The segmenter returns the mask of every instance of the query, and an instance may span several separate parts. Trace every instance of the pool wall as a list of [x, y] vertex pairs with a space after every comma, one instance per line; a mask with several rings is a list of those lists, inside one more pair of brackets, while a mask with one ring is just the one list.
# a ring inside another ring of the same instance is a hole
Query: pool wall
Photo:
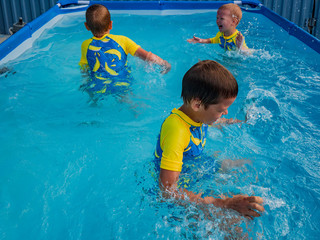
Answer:
[[[265, 16], [277, 24], [291, 35], [303, 42], [308, 46], [318, 53], [320, 53], [320, 40], [319, 40], [296, 25], [267, 8], [263, 6], [260, 2], [255, 0], [245, 1], [162, 1], [88, 1], [66, 0], [60, 0], [56, 5], [40, 16], [31, 22], [26, 24], [24, 28], [23, 28], [0, 45], [0, 65], [16, 58], [26, 50], [30, 44], [30, 40], [35, 37], [42, 31], [44, 26], [60, 15], [84, 11], [90, 5], [97, 3], [103, 4], [111, 10], [191, 10], [218, 9], [221, 5], [232, 2], [242, 5], [244, 11], [254, 12]], [[26, 41], [25, 46], [19, 46]]]

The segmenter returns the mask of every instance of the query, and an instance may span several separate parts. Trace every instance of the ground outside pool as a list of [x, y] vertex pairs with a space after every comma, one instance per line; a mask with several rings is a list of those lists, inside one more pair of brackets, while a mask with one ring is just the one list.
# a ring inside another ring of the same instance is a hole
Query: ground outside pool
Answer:
[[[194, 35], [203, 38], [214, 37], [218, 29], [215, 22], [216, 11], [173, 15], [168, 12], [150, 15], [126, 13], [122, 14], [111, 11], [113, 23], [112, 34], [126, 35], [145, 49], [154, 53], [169, 61], [173, 69], [166, 75], [161, 75], [158, 68], [150, 66], [130, 55], [128, 60], [134, 79], [128, 102], [121, 102], [112, 96], [107, 96], [96, 105], [88, 102], [90, 96], [78, 89], [84, 79], [78, 68], [81, 42], [92, 36], [84, 27], [84, 12], [65, 16], [50, 29], [45, 30], [27, 51], [17, 58], [2, 65], [10, 70], [0, 74], [0, 150], [1, 154], [0, 181], [0, 239], [243, 239], [317, 239], [320, 235], [320, 170], [319, 157], [320, 121], [319, 99], [320, 87], [319, 54], [300, 42], [262, 15], [244, 11], [238, 28], [245, 37], [247, 46], [256, 50], [252, 56], [246, 56], [233, 52], [227, 53], [216, 44], [190, 44], [186, 40]], [[197, 61], [211, 59], [222, 64], [233, 73], [239, 83], [239, 94], [226, 117], [248, 120], [244, 123], [216, 128], [210, 127], [202, 164], [189, 176], [191, 184], [190, 190], [214, 196], [244, 194], [261, 196], [264, 200], [265, 211], [262, 216], [251, 221], [241, 217], [233, 211], [221, 211], [212, 207], [200, 208], [192, 204], [181, 206], [169, 201], [161, 201], [156, 183], [152, 163], [157, 136], [161, 125], [172, 109], [181, 106], [181, 81], [184, 74]], [[250, 163], [226, 172], [213, 172], [212, 160], [219, 161], [225, 159], [247, 159]]]

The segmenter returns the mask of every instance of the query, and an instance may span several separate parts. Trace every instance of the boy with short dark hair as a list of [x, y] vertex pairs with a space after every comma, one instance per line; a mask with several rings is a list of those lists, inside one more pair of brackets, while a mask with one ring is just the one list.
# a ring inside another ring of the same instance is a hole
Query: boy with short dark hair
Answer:
[[87, 9], [86, 14], [86, 20], [85, 25], [87, 30], [91, 31], [94, 36], [82, 43], [81, 52], [81, 59], [79, 63], [82, 71], [88, 71], [90, 75], [91, 80], [88, 84], [87, 89], [92, 93], [104, 93], [108, 90], [114, 91], [113, 90], [130, 85], [130, 75], [127, 66], [127, 54], [138, 57], [148, 62], [162, 66], [162, 73], [167, 73], [171, 68], [170, 64], [156, 55], [143, 49], [133, 41], [127, 37], [123, 36], [110, 34], [110, 30], [112, 29], [112, 23], [109, 11], [105, 6], [98, 4], [94, 4]]
[[159, 183], [165, 197], [172, 197], [176, 199], [183, 199], [202, 204], [212, 204], [218, 207], [234, 209], [246, 217], [251, 218], [260, 216], [260, 214], [253, 210], [264, 211], [262, 204], [263, 200], [259, 197], [254, 196], [250, 197], [239, 195], [229, 198], [219, 199], [211, 197], [202, 198], [201, 194], [197, 194], [182, 188], [178, 189], [177, 183], [179, 179], [179, 175], [183, 168], [183, 162], [184, 158], [193, 158], [199, 156], [202, 152], [205, 145], [208, 125], [212, 125], [216, 121], [222, 116], [227, 114], [229, 106], [234, 102], [238, 92], [238, 85], [236, 80], [230, 72], [220, 64], [214, 61], [206, 60], [198, 63], [191, 67], [184, 76], [182, 84], [182, 91], [183, 105], [178, 109], [173, 109], [171, 113], [162, 124], [161, 129], [156, 148], [155, 155], [160, 166]]
[[186, 40], [191, 43], [208, 43], [219, 44], [220, 47], [228, 51], [240, 50], [246, 52], [251, 53], [246, 44], [243, 36], [236, 28], [240, 21], [242, 17], [242, 12], [239, 6], [235, 4], [231, 3], [223, 5], [218, 9], [216, 22], [218, 26], [219, 30], [215, 37], [206, 39], [202, 39], [195, 36], [191, 39]]

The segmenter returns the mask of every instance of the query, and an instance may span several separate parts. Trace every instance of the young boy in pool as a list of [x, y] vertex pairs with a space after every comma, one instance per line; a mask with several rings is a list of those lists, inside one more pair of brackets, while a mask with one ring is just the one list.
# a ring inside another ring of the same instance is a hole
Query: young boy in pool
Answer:
[[130, 83], [130, 75], [127, 66], [127, 54], [138, 57], [148, 62], [156, 64], [161, 66], [163, 75], [172, 69], [170, 64], [156, 55], [143, 49], [129, 38], [124, 36], [110, 34], [110, 30], [112, 29], [112, 23], [110, 14], [108, 10], [105, 6], [98, 4], [94, 4], [87, 9], [85, 27], [92, 32], [93, 37], [83, 42], [81, 49], [81, 59], [79, 63], [82, 72], [88, 72], [90, 75], [90, 80], [88, 86], [89, 90], [94, 93], [105, 93], [107, 89], [116, 89], [120, 87], [127, 87]]
[[206, 60], [197, 63], [187, 71], [183, 78], [181, 95], [183, 99], [183, 105], [178, 109], [173, 109], [171, 113], [165, 120], [162, 125], [156, 148], [155, 154], [157, 163], [160, 165], [159, 184], [164, 197], [168, 198], [172, 197], [178, 200], [187, 200], [201, 204], [212, 204], [217, 207], [224, 208], [233, 209], [248, 218], [258, 217], [260, 214], [254, 210], [262, 212], [264, 211], [262, 198], [254, 196], [237, 195], [231, 198], [215, 198], [210, 196], [202, 198], [201, 193], [197, 194], [184, 188], [179, 188], [177, 183], [179, 179], [179, 175], [183, 168], [183, 161], [187, 159], [192, 161], [196, 161], [195, 157], [199, 156], [202, 152], [205, 144], [208, 125], [212, 125], [222, 116], [227, 114], [229, 106], [235, 101], [238, 91], [237, 81], [231, 73], [219, 63], [210, 60]]
[[221, 6], [217, 12], [216, 24], [217, 23], [219, 30], [215, 37], [206, 39], [202, 39], [195, 36], [191, 39], [186, 40], [191, 43], [208, 43], [219, 44], [220, 47], [228, 51], [233, 51], [238, 50], [246, 52], [250, 52], [246, 44], [243, 36], [236, 28], [240, 21], [242, 17], [242, 12], [239, 6], [233, 3], [229, 3]]

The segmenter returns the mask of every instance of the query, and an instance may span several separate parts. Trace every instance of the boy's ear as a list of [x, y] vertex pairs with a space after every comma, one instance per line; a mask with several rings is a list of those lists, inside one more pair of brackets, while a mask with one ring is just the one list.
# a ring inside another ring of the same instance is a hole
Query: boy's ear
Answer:
[[239, 25], [239, 20], [237, 18], [233, 17], [233, 22], [236, 27], [237, 27], [238, 23]]
[[198, 98], [194, 98], [196, 99], [192, 99], [190, 103], [191, 107], [193, 110], [193, 111], [198, 112], [199, 110], [202, 106], [201, 100]]
[[113, 22], [114, 21], [110, 21], [109, 29], [107, 30], [112, 30]]
[[90, 31], [90, 29], [85, 21], [84, 24], [86, 28], [86, 29]]

